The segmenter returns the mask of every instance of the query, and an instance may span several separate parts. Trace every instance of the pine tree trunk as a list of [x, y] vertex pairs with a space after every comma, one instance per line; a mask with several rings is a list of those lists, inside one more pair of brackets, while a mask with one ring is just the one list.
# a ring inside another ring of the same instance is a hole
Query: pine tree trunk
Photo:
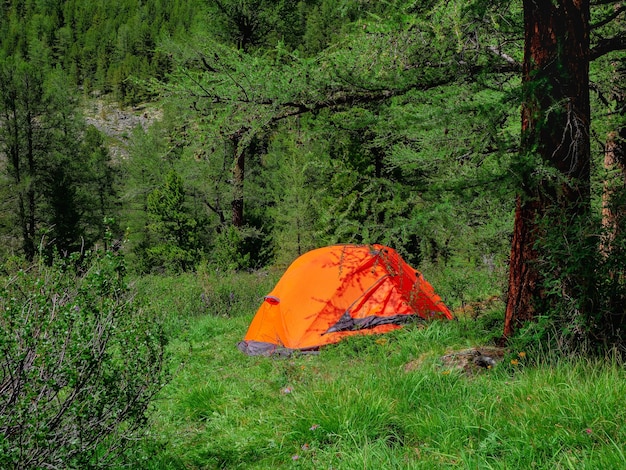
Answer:
[[[518, 197], [510, 262], [509, 287], [503, 338], [508, 338], [526, 321], [534, 319], [536, 301], [544, 298], [544, 289], [537, 262], [541, 256], [536, 249], [535, 243], [542, 238], [540, 220], [549, 213], [549, 209], [560, 208], [571, 216], [581, 216], [589, 211], [590, 198], [589, 95], [589, 0], [524, 0], [525, 44], [523, 75], [524, 102], [522, 109], [522, 134], [520, 162], [531, 161], [523, 175], [523, 193]], [[555, 169], [558, 179], [551, 174]], [[551, 170], [546, 173], [544, 167]]]
[[537, 229], [534, 222], [540, 210], [539, 203], [524, 202], [518, 197], [515, 214], [514, 229], [509, 265], [509, 276], [507, 305], [504, 328], [504, 338], [508, 337], [524, 322], [533, 319], [534, 315], [533, 303], [535, 298], [541, 294], [539, 274], [531, 262], [537, 259], [537, 253], [534, 248], [536, 240], [536, 233]]
[[608, 134], [605, 149], [604, 167], [607, 171], [609, 177], [604, 182], [602, 203], [602, 221], [605, 233], [601, 248], [604, 255], [609, 256], [615, 239], [618, 235], [620, 223], [625, 212], [623, 205], [624, 201], [615, 201], [614, 197], [617, 191], [623, 193], [626, 183], [626, 125], [623, 125], [626, 114], [626, 92], [624, 88], [624, 81], [626, 77], [626, 60], [612, 62], [613, 70], [613, 90], [611, 98], [614, 101], [618, 124], [616, 129]]
[[602, 250], [604, 255], [608, 256], [615, 238], [618, 234], [619, 220], [624, 214], [614, 206], [612, 199], [616, 188], [623, 188], [626, 184], [626, 162], [624, 144], [624, 140], [626, 137], [626, 126], [618, 132], [611, 132], [607, 137], [607, 142], [605, 152], [604, 167], [610, 173], [617, 171], [617, 175], [611, 177], [604, 182], [602, 202], [602, 224], [606, 231], [602, 246]]

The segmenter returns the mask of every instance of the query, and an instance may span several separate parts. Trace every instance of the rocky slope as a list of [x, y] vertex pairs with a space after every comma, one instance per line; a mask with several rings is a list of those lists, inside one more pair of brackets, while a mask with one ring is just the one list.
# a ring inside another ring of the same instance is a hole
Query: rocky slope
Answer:
[[143, 105], [121, 109], [117, 103], [111, 102], [99, 98], [91, 100], [86, 107], [85, 111], [85, 119], [87, 123], [95, 127], [107, 136], [109, 148], [113, 159], [122, 159], [128, 157], [128, 150], [129, 140], [133, 130], [140, 125], [145, 131], [156, 121], [162, 117], [162, 111], [152, 106]]

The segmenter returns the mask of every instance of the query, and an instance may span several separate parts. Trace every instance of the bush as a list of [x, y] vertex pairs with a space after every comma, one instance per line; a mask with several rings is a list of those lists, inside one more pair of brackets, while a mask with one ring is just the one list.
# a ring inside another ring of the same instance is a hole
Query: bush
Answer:
[[6, 277], [0, 287], [0, 467], [16, 469], [41, 468], [102, 468], [117, 462], [147, 423], [146, 409], [164, 381], [164, 352], [166, 341], [158, 322], [143, 315], [124, 282], [124, 269], [122, 259], [114, 253], [90, 254], [88, 264], [72, 259], [56, 263], [51, 267], [38, 265]]
[[519, 345], [528, 349], [534, 344], [566, 354], [598, 354], [602, 356], [615, 349], [623, 354], [626, 349], [623, 332], [626, 325], [626, 278], [625, 273], [626, 219], [615, 221], [615, 227], [606, 227], [604, 222], [585, 213], [575, 218], [561, 212], [558, 207], [549, 212], [540, 225], [542, 237], [535, 245], [540, 254], [537, 266], [541, 276], [543, 295], [536, 303], [537, 321], [521, 329], [516, 340]]
[[224, 271], [240, 271], [257, 269], [268, 264], [271, 256], [270, 250], [266, 247], [267, 241], [265, 234], [261, 231], [253, 227], [238, 227], [230, 226], [217, 235], [213, 249], [212, 258], [212, 262], [220, 269]]

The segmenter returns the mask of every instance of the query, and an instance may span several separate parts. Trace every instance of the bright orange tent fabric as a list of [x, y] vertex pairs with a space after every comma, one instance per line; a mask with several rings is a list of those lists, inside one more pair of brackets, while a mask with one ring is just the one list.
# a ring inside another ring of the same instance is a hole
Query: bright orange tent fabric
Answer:
[[422, 275], [411, 267], [391, 248], [380, 245], [335, 245], [310, 251], [295, 260], [265, 299], [255, 316], [243, 340], [237, 347], [249, 355], [267, 355], [277, 352], [314, 349], [327, 344], [337, 342], [348, 335], [382, 333], [398, 328], [410, 316], [416, 315], [424, 319], [439, 318], [453, 318], [449, 310]]

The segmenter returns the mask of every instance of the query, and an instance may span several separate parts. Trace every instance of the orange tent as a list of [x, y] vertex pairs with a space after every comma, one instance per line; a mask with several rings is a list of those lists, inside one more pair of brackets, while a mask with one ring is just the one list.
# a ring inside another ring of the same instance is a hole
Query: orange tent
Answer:
[[452, 319], [451, 313], [421, 274], [408, 265], [393, 248], [378, 245], [335, 245], [314, 250], [302, 255], [292, 263], [258, 310], [242, 342], [238, 344], [240, 350], [250, 355], [267, 355], [277, 352], [289, 352], [293, 350], [311, 350], [330, 343], [334, 343], [349, 335], [383, 333], [397, 328], [411, 316], [418, 316], [425, 319], [438, 318]]

